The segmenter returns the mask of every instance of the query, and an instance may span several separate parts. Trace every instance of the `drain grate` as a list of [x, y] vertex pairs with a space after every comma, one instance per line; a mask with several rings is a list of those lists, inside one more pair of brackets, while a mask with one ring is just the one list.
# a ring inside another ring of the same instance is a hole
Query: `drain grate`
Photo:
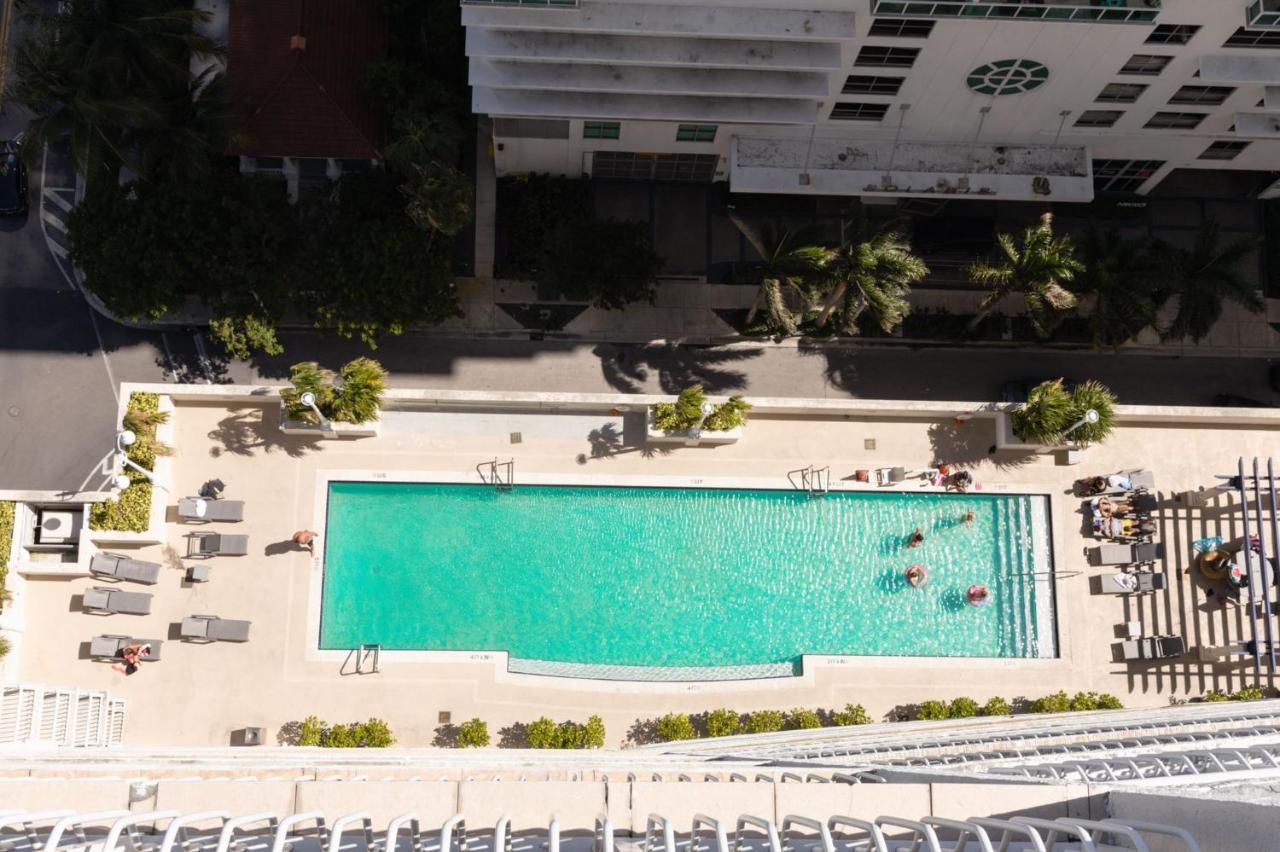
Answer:
[[511, 432], [510, 435], [510, 444], [518, 444], [522, 443], [522, 432]]
[[876, 439], [872, 438], [864, 439], [864, 450], [876, 450]]

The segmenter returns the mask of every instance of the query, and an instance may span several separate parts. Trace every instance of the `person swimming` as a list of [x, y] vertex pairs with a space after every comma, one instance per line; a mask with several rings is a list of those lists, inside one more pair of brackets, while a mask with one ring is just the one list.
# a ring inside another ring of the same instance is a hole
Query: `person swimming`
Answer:
[[908, 539], [906, 547], [913, 548], [920, 546], [924, 540], [924, 536], [921, 527], [916, 527]]

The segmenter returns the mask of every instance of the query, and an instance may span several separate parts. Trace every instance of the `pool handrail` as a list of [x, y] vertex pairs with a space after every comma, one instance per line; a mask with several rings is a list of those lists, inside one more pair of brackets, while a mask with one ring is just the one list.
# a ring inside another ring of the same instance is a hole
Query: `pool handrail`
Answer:
[[[179, 815], [171, 820], [167, 826], [159, 847], [159, 852], [174, 852], [175, 844], [180, 844], [178, 848], [183, 852], [189, 852], [188, 845], [189, 841], [184, 837], [178, 838], [191, 824], [212, 820], [221, 820], [223, 825], [230, 817], [229, 812], [221, 810], [211, 810]], [[222, 825], [204, 831], [210, 837], [215, 837], [220, 833]]]
[[[874, 848], [868, 847], [868, 852], [888, 852], [887, 842], [882, 830], [876, 823], [849, 816], [833, 815], [828, 819], [827, 824], [834, 843], [840, 827], [854, 828], [866, 833], [868, 838], [866, 843], [875, 843]], [[859, 846], [863, 846], [863, 841], [859, 841]]]
[[768, 841], [770, 852], [782, 852], [781, 843], [777, 829], [773, 821], [769, 819], [747, 814], [743, 814], [738, 817], [735, 828], [734, 847], [734, 852], [746, 852], [747, 847], [744, 843], [743, 832], [748, 827], [753, 827], [764, 832]]
[[493, 846], [493, 852], [512, 852], [513, 848], [513, 839], [511, 829], [511, 825], [512, 819], [509, 813], [504, 813], [495, 824]]
[[1136, 852], [1151, 852], [1150, 848], [1137, 830], [1122, 823], [1106, 823], [1097, 821], [1073, 818], [1061, 818], [1061, 822], [1082, 827], [1090, 832], [1096, 843], [1101, 844], [1102, 838], [1109, 834], [1115, 837], [1124, 837]]
[[553, 815], [548, 826], [547, 833], [546, 852], [560, 852], [560, 825], [558, 817]]
[[645, 852], [655, 852], [654, 838], [660, 831], [662, 838], [662, 852], [677, 852], [674, 825], [667, 817], [651, 812], [646, 819], [646, 827], [643, 848]]
[[[329, 836], [327, 847], [327, 852], [342, 852], [343, 846], [343, 839], [349, 825], [359, 823], [359, 833], [362, 837], [364, 850], [369, 850], [373, 848], [374, 841], [372, 819], [367, 812], [362, 811], [342, 816], [333, 821], [332, 825], [328, 832]], [[359, 848], [352, 852], [362, 852]]]

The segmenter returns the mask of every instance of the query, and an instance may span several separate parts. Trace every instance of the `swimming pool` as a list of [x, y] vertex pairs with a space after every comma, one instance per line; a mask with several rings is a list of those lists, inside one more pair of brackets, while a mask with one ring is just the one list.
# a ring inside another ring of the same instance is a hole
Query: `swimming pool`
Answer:
[[[1047, 523], [1047, 500], [1044, 496], [891, 492], [833, 492], [817, 500], [790, 490], [523, 485], [504, 493], [482, 485], [334, 481], [329, 483], [320, 630], [320, 649], [348, 649], [371, 642], [390, 650], [507, 651], [512, 659], [608, 666], [693, 667], [793, 664], [804, 654], [1022, 658], [1055, 655]], [[902, 575], [912, 563], [927, 566], [930, 583], [913, 590]], [[990, 605], [968, 607], [965, 592], [975, 582], [990, 587]], [[906, 539], [916, 526], [926, 535], [922, 546], [907, 549]], [[971, 507], [975, 521], [962, 522]]]

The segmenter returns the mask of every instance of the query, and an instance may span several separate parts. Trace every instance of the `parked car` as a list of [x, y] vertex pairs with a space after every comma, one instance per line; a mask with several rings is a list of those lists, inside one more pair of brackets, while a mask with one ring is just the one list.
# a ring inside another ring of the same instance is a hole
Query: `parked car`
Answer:
[[24, 216], [28, 210], [28, 179], [27, 170], [20, 153], [20, 138], [0, 143], [0, 216]]

